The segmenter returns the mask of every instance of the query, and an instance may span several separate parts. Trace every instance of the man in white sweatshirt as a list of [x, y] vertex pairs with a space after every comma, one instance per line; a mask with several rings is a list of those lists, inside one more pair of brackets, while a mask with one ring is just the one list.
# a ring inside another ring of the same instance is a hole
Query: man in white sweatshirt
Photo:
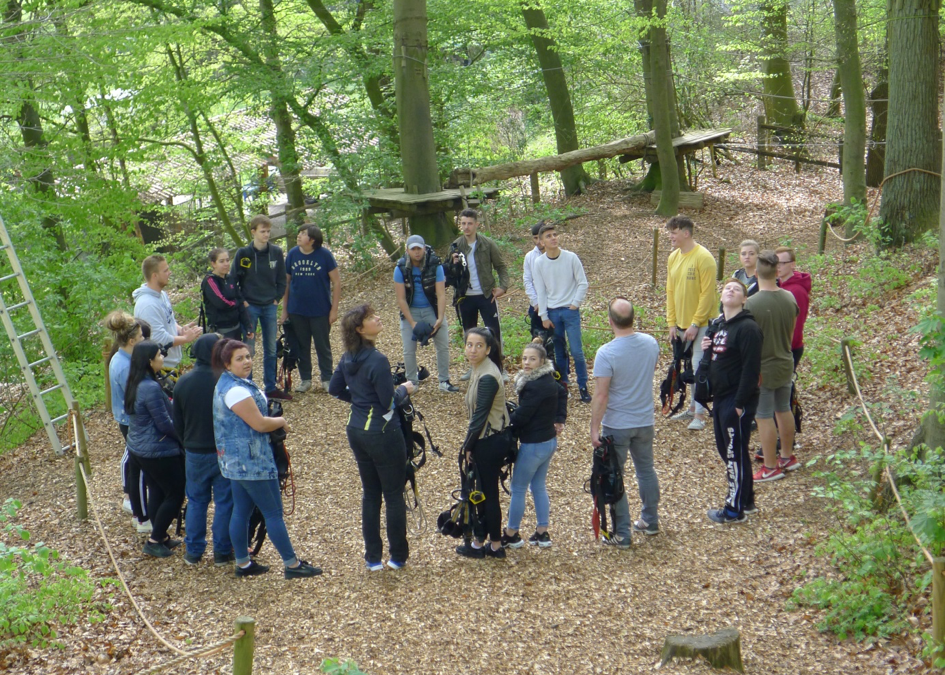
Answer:
[[566, 351], [566, 342], [573, 357], [582, 403], [590, 403], [592, 399], [587, 389], [588, 376], [582, 343], [580, 308], [588, 289], [588, 283], [581, 261], [575, 253], [558, 248], [557, 236], [554, 224], [546, 224], [539, 229], [539, 237], [545, 252], [533, 264], [533, 280], [538, 302], [539, 314], [545, 328], [554, 328], [555, 359], [561, 368], [563, 384], [567, 385], [570, 370]]

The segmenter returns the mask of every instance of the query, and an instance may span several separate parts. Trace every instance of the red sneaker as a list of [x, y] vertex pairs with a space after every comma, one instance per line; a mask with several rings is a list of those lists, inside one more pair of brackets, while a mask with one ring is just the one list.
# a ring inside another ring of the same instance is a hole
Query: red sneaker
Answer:
[[792, 471], [796, 470], [800, 468], [800, 464], [795, 455], [792, 455], [788, 458], [779, 457], [778, 464], [779, 464], [778, 468], [783, 472]]
[[753, 482], [764, 482], [782, 479], [785, 475], [780, 468], [769, 469], [769, 468], [762, 466], [753, 476]]

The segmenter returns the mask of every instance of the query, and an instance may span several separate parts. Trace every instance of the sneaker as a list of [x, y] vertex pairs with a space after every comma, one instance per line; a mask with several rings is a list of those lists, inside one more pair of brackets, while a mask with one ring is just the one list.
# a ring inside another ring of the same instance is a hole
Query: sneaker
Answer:
[[501, 546], [497, 549], [493, 549], [491, 545], [487, 545], [483, 547], [485, 553], [485, 557], [491, 557], [497, 559], [504, 559], [507, 557], [505, 549]]
[[172, 555], [172, 551], [161, 543], [158, 543], [147, 541], [142, 548], [143, 553], [148, 556], [158, 558], [165, 558]]
[[213, 557], [214, 566], [219, 567], [224, 567], [235, 563], [235, 553], [232, 551], [228, 553], [220, 553], [214, 552]]
[[695, 416], [690, 423], [687, 428], [688, 430], [699, 431], [704, 430], [705, 426], [705, 421]]
[[761, 447], [758, 447], [754, 455], [754, 460], [760, 462], [764, 462], [764, 455], [763, 451]]
[[298, 567], [285, 567], [284, 574], [285, 579], [307, 578], [317, 576], [322, 574], [322, 570], [319, 568], [312, 565], [308, 562], [300, 559]]
[[602, 533], [601, 542], [605, 545], [625, 550], [631, 548], [631, 541], [629, 537], [625, 539], [621, 538], [616, 535], [610, 535]]
[[753, 515], [759, 512], [759, 510], [754, 503], [751, 504], [743, 508], [743, 513], [746, 515]]
[[326, 393], [329, 391], [330, 381], [322, 381], [322, 387]]
[[753, 482], [764, 482], [778, 480], [785, 477], [785, 475], [780, 468], [769, 469], [763, 465], [753, 476]]
[[539, 533], [536, 531], [528, 540], [530, 545], [536, 545], [542, 548], [550, 547], [552, 544], [549, 533], [547, 531], [543, 533]]
[[382, 571], [384, 568], [384, 564], [381, 562], [373, 562], [375, 563], [366, 562], [366, 567], [369, 572], [373, 572]]
[[297, 393], [306, 393], [312, 389], [312, 380], [301, 380], [300, 384], [293, 390]]
[[139, 534], [150, 534], [152, 531], [152, 526], [150, 520], [142, 521], [138, 521], [134, 516], [131, 520], [132, 525], [134, 526]]
[[509, 536], [503, 533], [501, 540], [502, 548], [510, 548], [517, 549], [525, 545], [518, 531], [515, 535]]
[[387, 563], [388, 567], [393, 570], [398, 570], [403, 568], [406, 566], [406, 562], [400, 562], [390, 559]]
[[657, 535], [660, 531], [658, 523], [649, 524], [642, 519], [640, 519], [632, 523], [632, 530], [635, 532], [641, 533], [648, 536]]
[[168, 537], [160, 543], [171, 550], [180, 546], [182, 542], [181, 540], [174, 539], [168, 536]]
[[133, 510], [131, 505], [130, 498], [125, 497], [122, 504], [122, 510], [129, 515], [133, 515]]
[[247, 567], [235, 566], [235, 577], [240, 578], [249, 577], [263, 574], [269, 571], [269, 566], [259, 564], [252, 560]]
[[592, 398], [588, 391], [587, 387], [581, 387], [580, 390], [580, 398], [581, 402], [586, 404], [592, 402]]
[[724, 509], [711, 509], [707, 511], [708, 518], [714, 522], [722, 524], [734, 524], [747, 522], [748, 517], [743, 513], [742, 515], [732, 516]]
[[450, 381], [446, 380], [439, 383], [439, 387], [440, 391], [446, 392], [453, 393], [459, 392], [459, 388], [454, 385], [452, 385]]
[[471, 376], [471, 370], [472, 369], [468, 370], [460, 377], [460, 381], [469, 381], [469, 380]]
[[795, 455], [792, 455], [788, 458], [779, 457], [778, 461], [779, 469], [783, 472], [793, 471], [800, 468], [800, 464]]
[[672, 416], [670, 419], [674, 421], [688, 421], [694, 419], [694, 414], [691, 410], [687, 409], [683, 411]]
[[294, 398], [289, 394], [278, 389], [274, 389], [266, 392], [267, 399], [274, 399], [290, 401]]
[[183, 557], [185, 563], [189, 565], [195, 566], [199, 564], [203, 556], [197, 556], [192, 554], [186, 551]]
[[485, 557], [485, 553], [484, 548], [474, 548], [471, 543], [458, 546], [454, 551], [461, 556], [470, 558], [481, 559]]

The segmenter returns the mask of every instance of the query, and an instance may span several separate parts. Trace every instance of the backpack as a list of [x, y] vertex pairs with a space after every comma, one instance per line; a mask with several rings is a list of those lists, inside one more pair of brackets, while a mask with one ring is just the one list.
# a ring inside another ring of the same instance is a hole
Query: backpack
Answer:
[[796, 384], [797, 380], [796, 373], [792, 382], [790, 401], [790, 409], [794, 418], [795, 426], [795, 432], [800, 434], [802, 424], [803, 414], [803, 410], [799, 400], [798, 390]]
[[[708, 404], [713, 401], [713, 395], [709, 378], [709, 371], [711, 366], [712, 350], [711, 344], [709, 349], [704, 350], [694, 378], [693, 391], [692, 398], [698, 403], [704, 407], [708, 408]], [[710, 322], [706, 331], [705, 336], [711, 340], [717, 332], [723, 319], [719, 318]]]
[[[677, 337], [673, 342], [673, 359], [668, 370], [667, 375], [660, 387], [660, 395], [663, 416], [672, 416], [679, 412], [685, 404], [686, 396], [686, 382], [693, 383], [694, 379], [692, 364], [692, 341], [686, 347], [684, 341]], [[678, 400], [673, 404], [676, 394], [680, 394]]]
[[464, 452], [460, 451], [459, 455], [460, 481], [460, 487], [451, 493], [454, 503], [450, 508], [440, 513], [437, 520], [437, 531], [445, 536], [456, 538], [462, 537], [468, 544], [478, 524], [478, 519], [475, 506], [485, 501], [485, 496], [478, 487], [479, 481], [478, 472], [474, 463], [467, 460]]
[[301, 351], [297, 335], [290, 321], [286, 321], [282, 326], [282, 333], [277, 340], [276, 349], [276, 358], [281, 361], [277, 381], [283, 385], [283, 390], [287, 392], [291, 390], [292, 384], [292, 371], [296, 369], [298, 364], [298, 357]]
[[624, 496], [624, 485], [621, 467], [614, 446], [614, 440], [612, 436], [601, 437], [601, 445], [594, 450], [593, 456], [592, 473], [585, 485], [585, 492], [591, 494], [593, 502], [592, 526], [597, 540], [603, 531], [605, 538], [610, 538], [614, 534], [607, 529], [606, 511], [604, 506], [610, 506], [611, 520], [615, 523], [615, 504]]

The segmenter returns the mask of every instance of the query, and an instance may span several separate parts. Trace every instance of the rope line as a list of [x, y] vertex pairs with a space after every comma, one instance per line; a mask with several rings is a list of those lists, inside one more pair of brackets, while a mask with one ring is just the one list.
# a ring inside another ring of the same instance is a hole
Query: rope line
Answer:
[[[889, 456], [889, 439], [881, 434], [871, 416], [864, 400], [853, 368], [852, 354], [848, 345], [843, 344], [844, 355], [850, 365], [849, 373], [862, 409], [873, 432], [882, 443], [884, 455]], [[884, 468], [884, 474], [891, 488], [908, 529], [922, 552], [930, 564], [934, 563], [933, 556], [924, 545], [912, 527], [910, 517], [903, 504], [898, 489], [887, 464]]]
[[877, 204], [882, 193], [882, 190], [886, 182], [892, 178], [911, 172], [918, 172], [927, 174], [941, 179], [941, 174], [929, 170], [913, 167], [886, 176], [882, 181], [879, 186], [877, 195], [874, 199], [873, 205], [870, 209], [864, 223], [864, 228], [868, 225]]
[[215, 655], [221, 652], [233, 644], [239, 639], [245, 636], [245, 630], [240, 630], [231, 637], [208, 646], [201, 651], [195, 652], [188, 652], [163, 664], [158, 665], [139, 671], [139, 675], [145, 675], [149, 673], [156, 673], [185, 662], [190, 659], [195, 658], [203, 658]]

